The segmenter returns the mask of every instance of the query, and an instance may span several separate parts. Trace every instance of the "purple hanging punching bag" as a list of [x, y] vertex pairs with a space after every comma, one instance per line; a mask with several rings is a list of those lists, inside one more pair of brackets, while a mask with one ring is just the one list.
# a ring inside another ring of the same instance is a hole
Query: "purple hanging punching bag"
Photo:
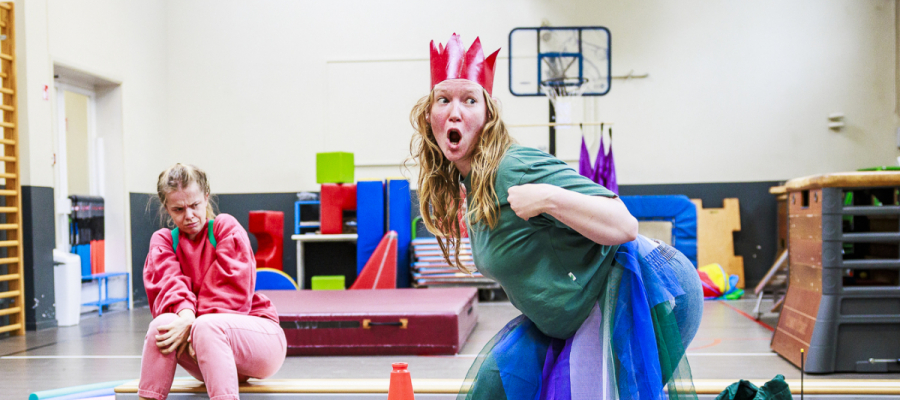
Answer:
[[[608, 153], [604, 156], [604, 165], [600, 168], [602, 176], [600, 178], [603, 182], [601, 184], [614, 193], [618, 195], [618, 189], [612, 145], [612, 128], [609, 129], [610, 137], [610, 145]], [[599, 151], [600, 155], [604, 153], [604, 149], [602, 143], [602, 135], [601, 137], [601, 145]], [[598, 154], [598, 160], [600, 157]]]
[[[584, 136], [582, 134], [582, 141], [581, 152], [579, 160], [579, 174], [586, 177], [594, 182], [602, 185], [600, 174], [600, 170], [603, 165], [602, 157], [603, 151], [599, 152], [593, 167], [590, 162], [589, 152], [586, 145]], [[602, 148], [602, 141], [601, 143], [601, 150]]]

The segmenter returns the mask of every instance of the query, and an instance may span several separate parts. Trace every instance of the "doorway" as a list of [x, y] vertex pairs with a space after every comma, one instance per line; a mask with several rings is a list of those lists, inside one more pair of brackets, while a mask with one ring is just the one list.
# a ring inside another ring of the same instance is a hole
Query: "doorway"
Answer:
[[[71, 206], [69, 198], [71, 194], [96, 196], [104, 198], [104, 214], [102, 227], [92, 229], [102, 229], [104, 238], [102, 246], [105, 272], [131, 272], [128, 243], [130, 238], [127, 214], [128, 202], [125, 184], [125, 170], [122, 101], [122, 82], [94, 73], [55, 62], [54, 67], [55, 82], [54, 99], [55, 156], [54, 171], [55, 224], [56, 248], [62, 251], [71, 251], [69, 235]], [[108, 292], [109, 298], [125, 298], [132, 290], [130, 281], [117, 279], [109, 281]], [[98, 292], [92, 282], [82, 285], [82, 303], [97, 300]]]
[[67, 252], [71, 250], [69, 238], [71, 230], [69, 215], [71, 208], [69, 196], [75, 195], [104, 197], [99, 184], [103, 179], [99, 175], [103, 170], [97, 155], [102, 154], [102, 139], [97, 138], [95, 127], [95, 102], [96, 94], [91, 90], [63, 83], [56, 83], [57, 112], [59, 124], [57, 131], [57, 142], [55, 171], [56, 179], [56, 236], [57, 248]]

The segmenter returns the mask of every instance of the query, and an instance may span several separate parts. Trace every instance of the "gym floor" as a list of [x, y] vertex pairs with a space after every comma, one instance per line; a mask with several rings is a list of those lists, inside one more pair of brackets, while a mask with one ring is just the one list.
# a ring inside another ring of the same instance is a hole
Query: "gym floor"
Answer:
[[[95, 313], [83, 314], [80, 325], [29, 332], [26, 336], [0, 339], [0, 399], [25, 399], [32, 392], [118, 380], [138, 379], [140, 369], [140, 355], [147, 326], [152, 319], [148, 307], [131, 310], [113, 310], [100, 317]], [[768, 349], [777, 315], [764, 315], [759, 323], [748, 316], [755, 304], [753, 298], [735, 301], [706, 301], [701, 327], [688, 352], [694, 379], [716, 379], [765, 381], [780, 373], [788, 379], [799, 379], [801, 371]], [[280, 371], [271, 378], [284, 379], [340, 378], [375, 379], [388, 379], [392, 362], [408, 362], [412, 378], [463, 379], [476, 355], [487, 341], [507, 322], [520, 313], [508, 302], [480, 302], [478, 324], [459, 355], [451, 356], [350, 356], [288, 357]], [[812, 376], [807, 374], [806, 379], [900, 379], [900, 374], [831, 374]], [[189, 376], [180, 367], [175, 376]], [[792, 388], [796, 395], [800, 388]]]

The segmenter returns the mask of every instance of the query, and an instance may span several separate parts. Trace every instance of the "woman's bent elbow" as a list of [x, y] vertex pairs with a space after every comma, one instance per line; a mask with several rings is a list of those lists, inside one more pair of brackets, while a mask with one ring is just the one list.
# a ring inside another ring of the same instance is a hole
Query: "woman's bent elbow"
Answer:
[[629, 215], [628, 221], [624, 224], [622, 233], [623, 235], [623, 239], [622, 243], [630, 242], [636, 239], [638, 234], [638, 229], [639, 225], [637, 219]]

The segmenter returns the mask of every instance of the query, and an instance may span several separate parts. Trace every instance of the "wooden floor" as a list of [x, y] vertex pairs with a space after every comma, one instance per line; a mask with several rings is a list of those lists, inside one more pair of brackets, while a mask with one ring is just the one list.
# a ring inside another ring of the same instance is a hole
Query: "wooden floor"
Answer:
[[[82, 315], [81, 323], [77, 326], [30, 332], [24, 337], [11, 337], [0, 340], [0, 399], [24, 399], [32, 392], [103, 382], [138, 378], [143, 338], [151, 318], [148, 308], [132, 310], [114, 310], [98, 317], [96, 312]], [[799, 370], [768, 349], [772, 331], [765, 325], [745, 316], [754, 306], [754, 299], [726, 302], [706, 302], [700, 331], [687, 351], [695, 380], [728, 380], [749, 379], [755, 381], [765, 381], [780, 373], [790, 380], [801, 378]], [[408, 362], [413, 379], [462, 379], [482, 346], [507, 322], [519, 313], [507, 302], [479, 304], [479, 322], [461, 353], [455, 356], [289, 357], [274, 379], [388, 379], [392, 362]], [[829, 375], [805, 376], [809, 380], [855, 379], [899, 380], [900, 374], [833, 374]], [[774, 324], [774, 316], [764, 316], [763, 321]], [[180, 368], [176, 376], [189, 376]]]

